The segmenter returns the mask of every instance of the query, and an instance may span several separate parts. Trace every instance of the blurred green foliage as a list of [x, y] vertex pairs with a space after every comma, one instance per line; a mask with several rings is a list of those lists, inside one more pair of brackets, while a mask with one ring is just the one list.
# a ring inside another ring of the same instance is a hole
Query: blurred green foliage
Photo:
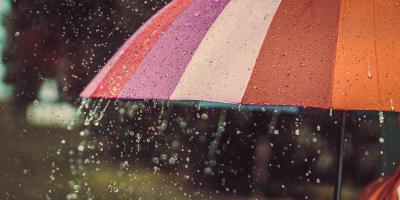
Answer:
[[11, 91], [11, 87], [7, 85], [3, 82], [4, 77], [6, 73], [6, 68], [2, 58], [3, 58], [3, 50], [6, 43], [6, 32], [5, 27], [3, 22], [6, 15], [10, 12], [11, 8], [11, 3], [7, 0], [0, 0], [0, 59], [0, 100], [6, 98], [10, 95]]

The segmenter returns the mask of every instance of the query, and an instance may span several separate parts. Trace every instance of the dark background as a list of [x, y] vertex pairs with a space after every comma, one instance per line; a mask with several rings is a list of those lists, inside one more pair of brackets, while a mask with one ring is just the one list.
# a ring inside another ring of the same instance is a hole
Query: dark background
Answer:
[[[3, 82], [13, 87], [12, 96], [0, 103], [1, 112], [0, 167], [0, 198], [5, 199], [73, 199], [89, 198], [102, 199], [255, 199], [331, 199], [336, 176], [336, 152], [341, 112], [303, 108], [294, 113], [230, 108], [199, 108], [193, 105], [168, 102], [139, 101], [133, 102], [91, 100], [83, 110], [82, 117], [71, 130], [56, 124], [33, 124], [28, 109], [37, 105], [49, 105], [50, 109], [38, 106], [39, 115], [48, 115], [56, 112], [58, 105], [65, 104], [75, 108], [82, 104], [78, 97], [83, 88], [129, 36], [168, 1], [118, 0], [19, 0], [11, 2], [12, 7], [3, 22], [7, 35], [3, 58], [7, 71]], [[379, 124], [378, 112], [349, 112], [346, 140], [345, 175], [343, 195], [345, 199], [357, 199], [363, 187], [379, 176], [390, 174], [400, 162], [399, 149], [399, 130], [394, 113], [384, 113], [386, 122]], [[37, 97], [41, 86], [45, 80], [55, 80], [60, 98], [51, 102], [43, 102]], [[102, 117], [99, 125], [90, 119], [91, 113], [97, 118]], [[86, 118], [88, 125], [83, 125]]]

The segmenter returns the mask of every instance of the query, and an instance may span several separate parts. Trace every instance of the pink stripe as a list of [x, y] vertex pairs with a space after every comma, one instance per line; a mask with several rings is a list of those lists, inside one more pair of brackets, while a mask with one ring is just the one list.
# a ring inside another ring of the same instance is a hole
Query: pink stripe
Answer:
[[163, 9], [161, 14], [158, 14], [146, 23], [141, 31], [141, 34], [135, 36], [134, 42], [130, 42], [129, 47], [119, 50], [124, 53], [119, 57], [117, 62], [113, 64], [112, 68], [108, 72], [105, 79], [101, 82], [97, 88], [90, 96], [93, 97], [117, 98], [125, 85], [130, 79], [136, 70], [141, 64], [146, 56], [156, 44], [161, 36], [182, 12], [189, 7], [193, 0], [175, 0]]
[[230, 0], [195, 0], [176, 20], [162, 36], [159, 41], [146, 57], [135, 73], [125, 87], [119, 98], [130, 99], [169, 99], [198, 46], [213, 23], [229, 1]]
[[[127, 40], [111, 58], [103, 67], [100, 71], [90, 83], [86, 87], [80, 95], [82, 98], [101, 97], [106, 97], [102, 94], [93, 96], [95, 92], [101, 85], [101, 83], [108, 79], [110, 79], [109, 75], [112, 70], [118, 62], [122, 59], [124, 59], [128, 51], [127, 51], [133, 44], [143, 33], [148, 25], [152, 23], [158, 23], [157, 20], [161, 15], [168, 15], [167, 11], [168, 11], [170, 7], [175, 5], [177, 3], [181, 3], [178, 1], [174, 1], [167, 5], [150, 18], [146, 24], [142, 26]], [[104, 89], [109, 89], [108, 87]]]
[[97, 74], [84, 89], [81, 93], [79, 97], [86, 98], [90, 98], [93, 93], [100, 84], [105, 78], [106, 76], [114, 65], [122, 55], [123, 54], [123, 50], [127, 48], [132, 41], [133, 41], [136, 34], [135, 34], [118, 50], [116, 54], [114, 54], [111, 58], [101, 69]]

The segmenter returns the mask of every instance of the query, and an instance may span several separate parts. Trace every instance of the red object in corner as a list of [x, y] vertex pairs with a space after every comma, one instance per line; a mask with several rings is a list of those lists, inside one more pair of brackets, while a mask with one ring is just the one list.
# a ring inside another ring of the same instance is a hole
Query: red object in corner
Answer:
[[373, 182], [365, 188], [361, 196], [360, 200], [400, 200], [400, 166], [395, 173], [395, 174], [391, 176], [386, 178], [382, 177], [377, 180]]

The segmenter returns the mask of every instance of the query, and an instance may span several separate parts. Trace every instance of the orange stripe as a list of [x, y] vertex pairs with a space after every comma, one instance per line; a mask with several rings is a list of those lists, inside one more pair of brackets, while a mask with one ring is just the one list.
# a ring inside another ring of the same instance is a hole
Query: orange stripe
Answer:
[[379, 72], [380, 110], [400, 111], [400, 38], [400, 0], [376, 0], [375, 8], [376, 20], [376, 37], [380, 39], [376, 43]]
[[331, 102], [332, 76], [336, 49], [338, 28], [339, 10], [339, 0], [283, 0], [273, 20], [259, 55], [249, 83], [241, 103], [248, 104], [287, 105], [295, 105], [328, 108]]
[[340, 109], [379, 110], [394, 110], [399, 111], [400, 103], [400, 88], [398, 84], [400, 80], [400, 23], [397, 22], [400, 18], [400, 14], [398, 5], [399, 1], [389, 0], [355, 1], [343, 0], [341, 9], [338, 45], [334, 77], [333, 100], [333, 107]]
[[173, 1], [160, 11], [161, 13], [152, 18], [149, 22], [144, 25], [144, 29], [136, 37], [126, 50], [125, 48], [118, 60], [107, 74], [105, 78], [90, 97], [97, 97], [114, 98], [118, 97], [123, 88], [132, 75], [148, 53], [158, 40], [162, 34], [179, 15], [191, 4], [193, 0], [176, 0]]

